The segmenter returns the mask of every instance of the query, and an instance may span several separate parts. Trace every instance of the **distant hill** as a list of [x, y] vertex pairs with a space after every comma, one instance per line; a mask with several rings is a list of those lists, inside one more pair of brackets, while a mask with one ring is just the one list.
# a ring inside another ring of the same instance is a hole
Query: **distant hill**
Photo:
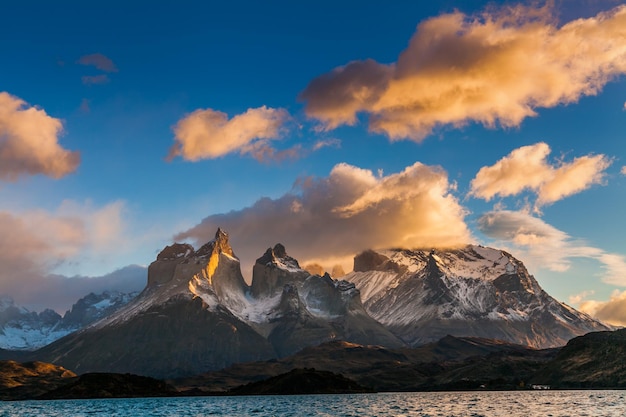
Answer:
[[360, 393], [371, 392], [371, 390], [341, 375], [327, 371], [321, 371], [311, 368], [294, 369], [286, 373], [271, 377], [265, 380], [250, 383], [231, 389], [228, 393], [232, 395], [288, 395], [311, 394], [333, 394]]
[[535, 383], [547, 384], [557, 388], [626, 388], [626, 328], [611, 332], [596, 332], [572, 339], [559, 352], [555, 359], [548, 364], [537, 373], [534, 379]]
[[282, 359], [234, 365], [223, 370], [206, 373], [198, 376], [169, 381], [181, 390], [202, 390], [206, 392], [224, 392], [241, 385], [262, 380], [286, 373], [293, 369], [311, 368], [340, 374], [363, 386], [379, 391], [412, 391], [458, 389], [477, 389], [481, 387], [492, 389], [514, 389], [526, 384], [539, 369], [547, 364], [557, 353], [558, 349], [539, 350], [503, 342], [477, 338], [458, 338], [447, 336], [439, 341], [417, 348], [389, 349], [378, 346], [367, 346], [338, 341], [304, 349], [296, 354]]
[[0, 400], [9, 400], [30, 399], [35, 398], [49, 391], [65, 384], [77, 375], [63, 367], [41, 362], [30, 362], [20, 363], [13, 361], [0, 361]]

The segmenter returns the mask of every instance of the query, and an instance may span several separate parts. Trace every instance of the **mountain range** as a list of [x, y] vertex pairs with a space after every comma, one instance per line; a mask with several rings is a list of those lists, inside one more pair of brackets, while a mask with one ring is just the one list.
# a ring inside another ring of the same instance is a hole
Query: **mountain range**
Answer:
[[176, 243], [163, 249], [149, 268], [146, 288], [134, 299], [108, 316], [33, 352], [32, 359], [55, 363], [80, 374], [88, 372], [126, 372], [162, 378], [180, 377], [224, 368], [233, 364], [285, 357], [309, 347], [336, 340], [362, 345], [374, 345], [392, 349], [419, 346], [447, 335], [496, 339], [537, 348], [561, 345], [573, 337], [595, 330], [608, 330], [607, 326], [555, 300], [543, 291], [519, 260], [500, 250], [478, 246], [446, 250], [404, 250], [366, 251], [355, 257], [354, 271], [340, 279], [306, 272], [281, 244], [268, 248], [255, 264], [250, 286], [243, 279], [239, 261], [229, 243], [227, 234], [218, 228], [215, 238], [196, 251], [191, 245]]
[[484, 337], [540, 348], [563, 346], [568, 340], [585, 333], [610, 329], [606, 325], [556, 300], [546, 293], [521, 262], [505, 251], [476, 245], [469, 245], [463, 248], [444, 250], [403, 250], [365, 251], [355, 257], [354, 271], [342, 278], [354, 283], [359, 290], [367, 312], [410, 346], [436, 341], [447, 335]]
[[115, 291], [106, 291], [99, 294], [90, 293], [79, 300], [62, 316], [52, 309], [47, 309], [39, 313], [31, 311], [26, 308], [18, 306], [11, 297], [7, 296], [0, 297], [0, 349], [23, 351], [31, 351], [42, 347], [64, 336], [74, 332], [92, 323], [109, 315], [135, 297], [138, 293], [123, 293]]

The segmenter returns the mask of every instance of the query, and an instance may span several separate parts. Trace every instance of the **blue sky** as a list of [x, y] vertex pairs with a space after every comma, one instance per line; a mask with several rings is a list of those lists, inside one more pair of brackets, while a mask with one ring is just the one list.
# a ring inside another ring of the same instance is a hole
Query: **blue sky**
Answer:
[[626, 324], [626, 242], [624, 238], [626, 95], [626, 37], [622, 5], [616, 1], [562, 1], [543, 7], [520, 2], [448, 1], [433, 2], [249, 2], [108, 2], [100, 4], [72, 1], [3, 4], [2, 9], [0, 87], [4, 100], [0, 100], [0, 249], [0, 291], [33, 308], [65, 308], [88, 287], [62, 277], [103, 277], [90, 283], [122, 282], [107, 275], [130, 264], [148, 265], [162, 247], [178, 238], [198, 244], [210, 239], [217, 226], [225, 227], [245, 269], [267, 248], [279, 241], [304, 264], [316, 262], [329, 270], [337, 263], [349, 271], [351, 255], [368, 247], [411, 246], [447, 246], [470, 242], [502, 247], [524, 261], [543, 287], [553, 296], [609, 321]]

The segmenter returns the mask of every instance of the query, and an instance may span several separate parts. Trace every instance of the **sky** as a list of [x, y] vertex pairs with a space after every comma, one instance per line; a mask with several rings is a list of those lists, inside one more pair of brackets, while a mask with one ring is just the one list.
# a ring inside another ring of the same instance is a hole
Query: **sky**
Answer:
[[318, 265], [328, 271], [351, 271], [353, 255], [369, 248], [446, 248], [472, 243], [501, 248], [523, 261], [549, 295], [608, 322], [626, 326], [626, 223], [623, 210], [626, 200], [626, 3], [612, 0], [566, 0], [543, 2], [440, 1], [436, 2], [379, 1], [162, 1], [53, 1], [3, 2], [0, 48], [0, 293], [12, 296], [18, 304], [39, 311], [48, 307], [63, 312], [88, 291], [143, 289], [146, 268], [164, 246], [182, 240], [198, 247], [213, 237], [218, 226], [227, 232], [249, 282], [252, 262], [278, 241], [303, 265]]

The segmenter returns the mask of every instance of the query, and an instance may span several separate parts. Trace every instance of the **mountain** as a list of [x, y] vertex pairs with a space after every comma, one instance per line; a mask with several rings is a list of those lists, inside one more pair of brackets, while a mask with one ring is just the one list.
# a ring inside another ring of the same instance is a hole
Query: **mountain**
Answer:
[[48, 309], [40, 313], [32, 312], [25, 308], [17, 306], [12, 298], [4, 295], [0, 300], [0, 348], [8, 350], [30, 350], [38, 348], [47, 344], [67, 334], [72, 331], [61, 326], [62, 318], [59, 314], [52, 310]]
[[561, 346], [574, 337], [593, 331], [610, 330], [607, 326], [585, 314], [557, 301], [546, 293], [518, 259], [501, 250], [481, 246], [469, 245], [463, 248], [446, 250], [401, 250], [365, 251], [355, 257], [354, 271], [342, 278], [353, 283], [360, 292], [365, 308], [369, 314], [409, 345], [416, 346], [437, 340], [447, 335], [481, 337], [502, 340], [538, 348]]
[[538, 372], [534, 379], [535, 383], [549, 385], [556, 388], [626, 388], [626, 332], [626, 328], [610, 332], [594, 332], [572, 339], [560, 351], [554, 360]]
[[279, 244], [267, 250], [254, 265], [252, 284], [248, 286], [242, 277], [239, 261], [229, 243], [227, 234], [218, 229], [214, 239], [195, 251], [191, 245], [176, 243], [163, 249], [148, 269], [148, 285], [135, 299], [111, 315], [75, 333], [69, 335], [35, 352], [36, 358], [62, 365], [78, 373], [93, 372], [125, 372], [158, 377], [169, 377], [195, 374], [213, 369], [220, 369], [235, 363], [268, 359], [288, 355], [305, 347], [336, 339], [342, 339], [402, 347], [402, 342], [368, 314], [361, 304], [358, 290], [349, 282], [332, 280], [329, 276], [312, 275], [301, 268], [296, 260], [287, 255], [285, 248]]
[[0, 298], [0, 349], [29, 351], [37, 349], [50, 343], [85, 326], [110, 314], [130, 301], [137, 293], [129, 294], [111, 291], [107, 291], [100, 294], [91, 293], [77, 301], [63, 317], [56, 312], [50, 309], [37, 313], [16, 305], [13, 299], [7, 296]]

